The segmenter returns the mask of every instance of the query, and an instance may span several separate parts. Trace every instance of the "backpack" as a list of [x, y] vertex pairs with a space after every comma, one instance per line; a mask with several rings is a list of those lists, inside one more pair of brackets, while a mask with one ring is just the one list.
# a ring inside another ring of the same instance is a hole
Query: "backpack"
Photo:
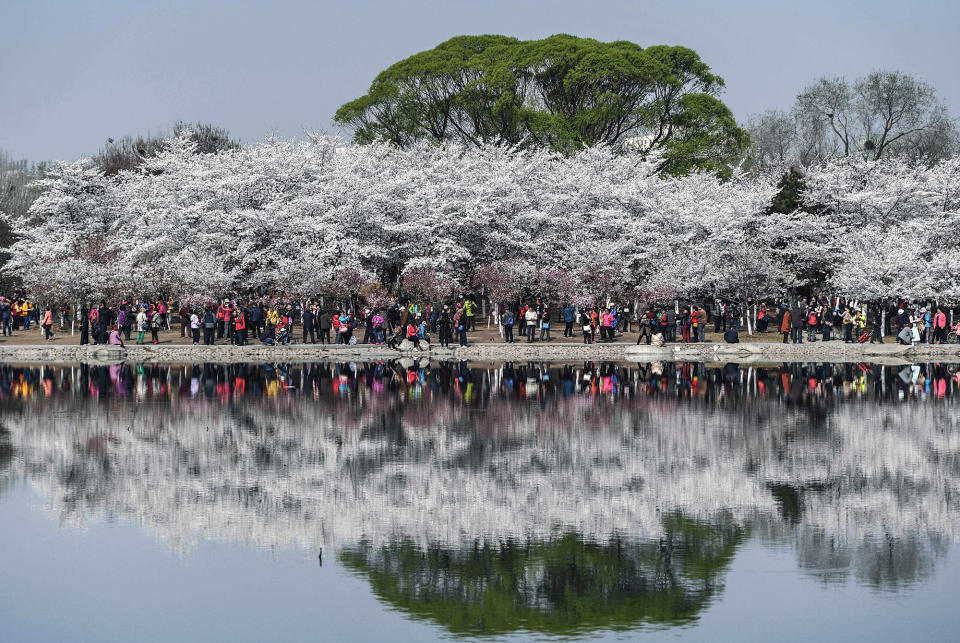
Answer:
[[513, 315], [508, 315], [505, 320], [504, 325], [512, 327], [515, 324]]

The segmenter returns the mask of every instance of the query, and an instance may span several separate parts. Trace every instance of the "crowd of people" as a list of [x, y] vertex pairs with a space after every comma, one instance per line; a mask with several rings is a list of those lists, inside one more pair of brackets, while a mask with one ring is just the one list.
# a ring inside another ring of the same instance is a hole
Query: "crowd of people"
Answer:
[[254, 339], [265, 345], [306, 344], [372, 344], [398, 348], [405, 340], [418, 349], [435, 337], [440, 346], [468, 345], [468, 333], [476, 331], [478, 317], [500, 327], [503, 342], [551, 342], [562, 324], [561, 340], [581, 337], [584, 344], [616, 341], [625, 334], [636, 332], [636, 344], [693, 343], [706, 341], [709, 328], [728, 343], [736, 343], [747, 320], [760, 335], [779, 331], [785, 343], [840, 341], [882, 343], [887, 335], [904, 344], [944, 344], [960, 335], [960, 320], [955, 322], [952, 309], [932, 303], [898, 301], [885, 309], [878, 303], [860, 304], [840, 298], [817, 297], [750, 302], [743, 306], [726, 301], [680, 303], [667, 301], [661, 305], [636, 308], [629, 302], [609, 302], [604, 306], [577, 306], [567, 302], [558, 305], [536, 298], [506, 306], [481, 306], [472, 295], [433, 304], [400, 299], [387, 306], [324, 306], [322, 298], [281, 305], [277, 300], [227, 299], [194, 304], [186, 300], [176, 306], [172, 298], [151, 300], [125, 299], [116, 304], [82, 305], [79, 310], [36, 305], [24, 292], [11, 297], [0, 297], [0, 318], [4, 337], [39, 324], [47, 340], [52, 339], [56, 319], [62, 328], [79, 326], [80, 343], [124, 345], [136, 333], [135, 344], [160, 343], [160, 332], [180, 330], [180, 336], [197, 345], [230, 344], [244, 346]]

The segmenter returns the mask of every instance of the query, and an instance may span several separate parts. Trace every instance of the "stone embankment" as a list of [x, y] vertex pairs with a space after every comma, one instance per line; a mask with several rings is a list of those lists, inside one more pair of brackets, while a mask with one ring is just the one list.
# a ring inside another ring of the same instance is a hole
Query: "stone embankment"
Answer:
[[205, 346], [183, 345], [134, 345], [124, 348], [109, 346], [76, 346], [36, 345], [0, 346], [0, 363], [73, 363], [162, 362], [167, 363], [228, 362], [295, 362], [331, 360], [340, 361], [377, 361], [402, 358], [441, 360], [491, 361], [692, 361], [748, 363], [794, 361], [830, 361], [834, 362], [863, 361], [899, 364], [927, 361], [960, 361], [960, 345], [921, 345], [913, 347], [895, 344], [869, 345], [835, 343], [827, 344], [788, 344], [766, 343], [669, 345], [660, 347], [619, 343], [586, 345], [574, 343], [496, 344], [476, 344], [465, 347], [442, 348], [436, 345], [420, 350], [404, 342], [400, 351], [377, 345], [335, 346], [321, 345], [262, 346], [258, 344], [239, 347], [229, 345]]

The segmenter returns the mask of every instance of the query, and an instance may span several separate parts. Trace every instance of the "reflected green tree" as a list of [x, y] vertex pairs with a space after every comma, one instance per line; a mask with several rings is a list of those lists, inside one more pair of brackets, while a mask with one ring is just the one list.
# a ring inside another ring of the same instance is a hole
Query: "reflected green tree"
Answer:
[[738, 547], [748, 535], [745, 529], [726, 519], [711, 523], [671, 515], [663, 520], [663, 535], [659, 540], [637, 541], [621, 536], [602, 543], [592, 542], [575, 533], [566, 533], [546, 542], [504, 542], [497, 545], [487, 543], [461, 549], [434, 546], [424, 549], [405, 539], [379, 548], [366, 543], [343, 550], [338, 557], [345, 567], [368, 580], [378, 598], [417, 619], [432, 621], [459, 635], [494, 635], [523, 630], [556, 635], [573, 634], [602, 629], [626, 629], [644, 625], [671, 626], [692, 622], [723, 587], [723, 577]]

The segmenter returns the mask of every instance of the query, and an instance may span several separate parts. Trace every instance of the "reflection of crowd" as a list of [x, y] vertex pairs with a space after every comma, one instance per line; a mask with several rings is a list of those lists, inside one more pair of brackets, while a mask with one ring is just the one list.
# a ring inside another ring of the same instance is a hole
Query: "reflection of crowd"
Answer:
[[697, 398], [720, 403], [772, 397], [796, 402], [804, 399], [867, 398], [878, 401], [911, 398], [951, 398], [960, 392], [960, 372], [957, 364], [933, 363], [898, 366], [858, 363], [788, 363], [772, 366], [718, 365], [696, 362], [604, 363], [563, 364], [532, 362], [493, 365], [462, 362], [419, 363], [409, 360], [371, 363], [221, 364], [166, 365], [128, 364], [62, 367], [0, 367], [0, 398], [59, 394], [151, 398], [183, 396], [225, 400], [241, 397], [270, 398], [308, 393], [317, 400], [399, 394], [415, 397], [451, 397], [468, 404], [482, 404], [491, 398], [535, 400], [574, 396], [663, 396], [676, 399]]

